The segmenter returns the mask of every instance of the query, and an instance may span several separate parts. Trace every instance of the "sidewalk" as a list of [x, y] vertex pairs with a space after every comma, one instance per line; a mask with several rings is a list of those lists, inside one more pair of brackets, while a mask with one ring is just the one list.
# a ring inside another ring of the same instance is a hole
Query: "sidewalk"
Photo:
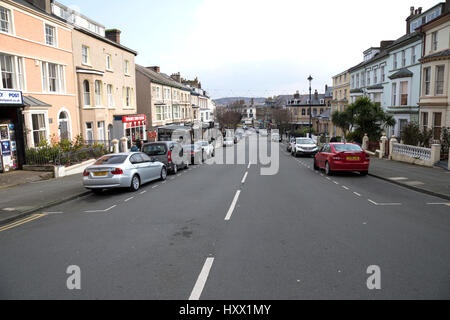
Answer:
[[371, 157], [370, 175], [405, 187], [414, 190], [436, 196], [450, 201], [450, 171], [440, 168], [429, 168], [400, 162], [385, 160], [381, 160], [374, 157]]
[[54, 179], [43, 181], [33, 182], [5, 189], [0, 189], [0, 225], [22, 218], [30, 214], [57, 204], [71, 200], [89, 193], [82, 185], [82, 178], [79, 174], [58, 179]]
[[53, 172], [46, 172], [28, 171], [24, 171], [19, 170], [0, 174], [0, 190], [3, 189], [12, 187], [27, 183], [34, 182], [51, 179], [53, 178]]

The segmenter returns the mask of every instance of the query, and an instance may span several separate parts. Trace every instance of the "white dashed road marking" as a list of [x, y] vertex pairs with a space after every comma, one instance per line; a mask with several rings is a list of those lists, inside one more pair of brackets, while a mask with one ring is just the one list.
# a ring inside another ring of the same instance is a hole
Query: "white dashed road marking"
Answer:
[[243, 184], [244, 184], [247, 178], [248, 174], [248, 172], [246, 172], [241, 182]]
[[107, 212], [111, 210], [116, 207], [118, 206], [116, 205], [113, 206], [107, 209], [103, 210], [98, 210], [84, 211], [87, 213], [94, 213], [103, 212]]
[[241, 191], [242, 190], [238, 190], [229, 209], [226, 216], [225, 221], [229, 221], [230, 220], [236, 205], [240, 195]]
[[200, 300], [201, 295], [207, 280], [214, 261], [214, 258], [207, 258], [205, 263], [202, 269], [195, 285], [191, 294], [189, 298], [189, 300]]
[[127, 199], [123, 202], [127, 202], [135, 198], [133, 197], [131, 197]]

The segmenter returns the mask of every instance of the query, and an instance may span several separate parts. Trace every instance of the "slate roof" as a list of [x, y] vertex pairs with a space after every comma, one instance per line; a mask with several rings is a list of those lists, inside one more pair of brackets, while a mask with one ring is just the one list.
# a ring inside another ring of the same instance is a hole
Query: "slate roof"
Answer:
[[435, 53], [428, 55], [420, 59], [420, 61], [428, 59], [443, 57], [445, 57], [450, 56], [450, 49], [448, 49]]
[[152, 70], [137, 64], [136, 65], [136, 71], [139, 72], [148, 78], [153, 82], [158, 84], [172, 87], [187, 91], [191, 91], [192, 90], [188, 87], [174, 80], [168, 76], [164, 74], [160, 73], [158, 73]]
[[39, 100], [31, 96], [23, 96], [23, 103], [25, 106], [32, 107], [50, 107], [52, 106]]

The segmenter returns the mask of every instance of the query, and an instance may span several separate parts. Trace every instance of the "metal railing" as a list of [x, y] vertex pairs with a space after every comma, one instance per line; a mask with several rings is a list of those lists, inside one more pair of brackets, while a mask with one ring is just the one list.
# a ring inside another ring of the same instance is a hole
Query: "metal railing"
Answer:
[[393, 153], [399, 154], [411, 157], [411, 158], [418, 159], [426, 161], [430, 161], [431, 159], [431, 149], [427, 148], [419, 147], [395, 143], [393, 145]]

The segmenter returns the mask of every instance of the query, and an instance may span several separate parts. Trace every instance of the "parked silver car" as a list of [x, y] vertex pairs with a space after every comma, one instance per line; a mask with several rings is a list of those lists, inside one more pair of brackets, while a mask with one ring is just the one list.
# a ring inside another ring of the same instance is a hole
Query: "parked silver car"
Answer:
[[88, 167], [83, 174], [83, 186], [88, 189], [96, 193], [100, 192], [104, 189], [123, 188], [127, 188], [131, 191], [137, 191], [141, 185], [158, 179], [165, 180], [167, 176], [167, 169], [164, 164], [151, 158], [144, 153], [137, 152], [127, 153], [105, 155], [94, 163], [94, 165]]

